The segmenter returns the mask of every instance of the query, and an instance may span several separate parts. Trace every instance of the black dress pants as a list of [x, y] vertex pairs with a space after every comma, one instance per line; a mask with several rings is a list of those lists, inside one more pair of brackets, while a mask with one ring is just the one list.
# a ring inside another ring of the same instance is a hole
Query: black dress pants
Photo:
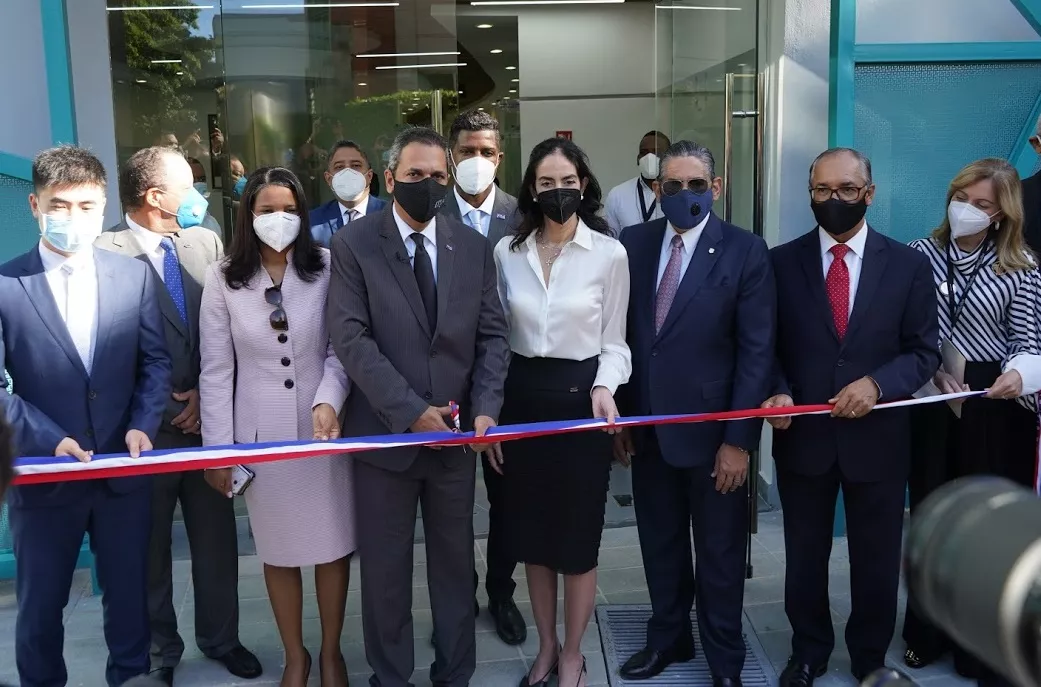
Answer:
[[[482, 455], [482, 468], [489, 506], [489, 531], [486, 547], [487, 569], [485, 581], [486, 590], [490, 601], [503, 601], [512, 599], [516, 586], [513, 576], [517, 564], [509, 554], [504, 531], [505, 521], [502, 502], [503, 477], [491, 467], [487, 457]], [[479, 586], [479, 575], [475, 569], [474, 574], [475, 594]]]

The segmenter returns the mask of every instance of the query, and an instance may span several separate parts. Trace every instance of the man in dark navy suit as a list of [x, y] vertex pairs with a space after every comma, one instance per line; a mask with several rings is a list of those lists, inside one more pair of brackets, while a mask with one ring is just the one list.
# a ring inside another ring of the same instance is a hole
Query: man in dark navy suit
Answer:
[[910, 460], [909, 417], [906, 408], [871, 412], [877, 401], [909, 398], [931, 378], [940, 364], [936, 296], [927, 257], [870, 229], [863, 217], [874, 196], [870, 162], [856, 150], [834, 149], [821, 154], [810, 169], [811, 204], [818, 226], [802, 237], [771, 251], [778, 287], [777, 375], [774, 394], [763, 407], [783, 407], [795, 404], [834, 404], [832, 415], [772, 419], [778, 488], [784, 514], [786, 557], [785, 609], [793, 629], [792, 655], [780, 681], [782, 686], [805, 687], [825, 672], [835, 642], [828, 595], [828, 569], [836, 504], [840, 486], [844, 497], [851, 570], [852, 611], [845, 632], [854, 677], [859, 681], [883, 665], [896, 620], [905, 489]]
[[367, 156], [358, 144], [348, 140], [340, 140], [333, 145], [328, 154], [327, 170], [323, 175], [337, 198], [309, 211], [312, 237], [322, 246], [328, 248], [332, 236], [345, 225], [369, 214], [375, 214], [386, 206], [386, 202], [370, 194], [373, 172]]
[[[43, 235], [30, 251], [0, 267], [0, 369], [7, 367], [14, 389], [0, 392], [0, 409], [13, 427], [16, 450], [20, 456], [63, 456], [86, 462], [95, 453], [129, 452], [133, 458], [151, 449], [170, 395], [171, 371], [153, 271], [144, 262], [91, 247], [102, 230], [106, 180], [104, 168], [93, 154], [71, 145], [43, 151], [33, 162], [31, 208]], [[106, 679], [111, 687], [148, 672], [150, 635], [147, 592], [152, 478], [127, 477], [16, 487], [7, 496], [16, 560], [18, 614], [15, 631], [15, 656], [22, 687], [57, 687], [65, 684], [63, 612], [85, 532], [89, 534], [103, 596], [104, 629], [109, 651]]]
[[[619, 396], [624, 415], [699, 413], [758, 407], [769, 395], [772, 383], [776, 301], [774, 278], [764, 240], [721, 220], [711, 211], [722, 187], [710, 150], [691, 141], [677, 141], [665, 152], [654, 187], [665, 218], [627, 228], [620, 238], [629, 255], [631, 283], [627, 340], [633, 355], [633, 374]], [[631, 454], [634, 497], [641, 548], [653, 610], [645, 647], [621, 667], [622, 678], [633, 680], [655, 677], [671, 663], [694, 658], [694, 641], [690, 617], [692, 605], [696, 606], [701, 641], [716, 687], [738, 687], [745, 656], [742, 615], [748, 511], [747, 488], [749, 453], [758, 446], [763, 422], [749, 421], [662, 426], [624, 431], [616, 438], [616, 458], [625, 463]], [[691, 523], [696, 554], [692, 561]]]

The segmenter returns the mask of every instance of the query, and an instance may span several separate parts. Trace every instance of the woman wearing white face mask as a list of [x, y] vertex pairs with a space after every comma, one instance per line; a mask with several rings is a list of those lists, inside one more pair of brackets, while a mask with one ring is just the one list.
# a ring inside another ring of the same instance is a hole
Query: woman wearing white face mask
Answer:
[[[348, 393], [348, 380], [329, 343], [324, 314], [329, 280], [329, 252], [315, 244], [308, 230], [303, 190], [297, 177], [285, 168], [263, 168], [250, 175], [226, 260], [211, 266], [204, 289], [200, 317], [201, 376], [199, 384], [203, 442], [207, 445], [338, 438], [340, 429], [338, 415]], [[246, 466], [255, 476], [244, 493], [269, 596], [286, 655], [282, 686], [304, 687], [312, 664], [302, 637], [302, 593], [301, 566], [314, 566], [322, 639], [319, 661], [322, 685], [347, 685], [347, 672], [339, 647], [344, 617], [350, 558], [355, 546], [351, 459], [343, 454]], [[232, 469], [208, 470], [207, 481], [223, 495], [231, 492]]]
[[[951, 181], [946, 217], [930, 238], [915, 241], [911, 245], [929, 256], [934, 275], [944, 363], [932, 382], [942, 392], [990, 389], [985, 398], [972, 398], [958, 405], [960, 416], [947, 404], [933, 404], [912, 409], [912, 463], [909, 483], [912, 514], [925, 496], [943, 483], [961, 476], [980, 474], [1000, 475], [1032, 488], [1037, 458], [1037, 427], [1035, 394], [1041, 387], [1037, 372], [1039, 357], [1037, 299], [1041, 284], [1036, 258], [1027, 247], [1023, 235], [1023, 212], [1019, 176], [1004, 159], [984, 159], [968, 165]], [[917, 669], [937, 660], [951, 645], [941, 633], [918, 616], [909, 601], [903, 632], [907, 647], [904, 662]], [[974, 659], [954, 646], [956, 670], [966, 677], [980, 677], [984, 668]]]

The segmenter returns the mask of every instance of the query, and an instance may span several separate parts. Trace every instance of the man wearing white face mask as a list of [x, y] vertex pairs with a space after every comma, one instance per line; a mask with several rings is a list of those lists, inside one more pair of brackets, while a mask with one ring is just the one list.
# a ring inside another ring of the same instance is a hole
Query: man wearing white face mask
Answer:
[[387, 203], [381, 199], [370, 195], [369, 191], [373, 176], [373, 172], [367, 156], [356, 142], [341, 139], [331, 147], [328, 156], [328, 168], [323, 176], [337, 198], [314, 209], [309, 213], [312, 237], [321, 246], [328, 247], [332, 236], [342, 227], [362, 217], [382, 210]]
[[[127, 453], [135, 458], [152, 449], [170, 393], [171, 370], [153, 271], [140, 261], [91, 247], [102, 230], [107, 175], [99, 159], [81, 147], [61, 146], [40, 153], [33, 162], [30, 207], [40, 226], [42, 238], [31, 250], [0, 267], [0, 366], [12, 376], [14, 393], [0, 393], [0, 410], [14, 429], [14, 441], [20, 456], [64, 456], [88, 463], [94, 453]], [[106, 684], [119, 685], [148, 672], [150, 639], [147, 593], [152, 477], [89, 480], [13, 487], [7, 498], [15, 551], [18, 610], [15, 631], [15, 654], [21, 686], [66, 685], [68, 676], [63, 658], [63, 612], [84, 534], [89, 533], [105, 609], [105, 634], [109, 649]]]
[[656, 197], [651, 187], [658, 176], [659, 168], [659, 158], [669, 147], [671, 143], [666, 135], [658, 131], [650, 131], [641, 138], [637, 159], [639, 175], [616, 186], [609, 192], [605, 205], [606, 218], [614, 235], [619, 236], [622, 230], [627, 227], [645, 223], [664, 216], [657, 203]]
[[490, 115], [484, 112], [475, 110], [461, 113], [452, 124], [449, 137], [454, 183], [454, 199], [447, 200], [442, 211], [447, 216], [460, 220], [489, 239], [493, 246], [505, 236], [513, 233], [519, 221], [516, 198], [498, 188], [494, 182], [498, 167], [503, 158], [499, 123]]

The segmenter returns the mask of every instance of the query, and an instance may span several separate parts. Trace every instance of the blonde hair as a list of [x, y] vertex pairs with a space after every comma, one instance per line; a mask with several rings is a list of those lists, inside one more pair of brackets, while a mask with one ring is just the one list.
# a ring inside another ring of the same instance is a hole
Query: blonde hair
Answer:
[[[986, 158], [971, 163], [962, 169], [951, 182], [947, 196], [948, 206], [956, 193], [983, 180], [992, 180], [1002, 217], [999, 229], [993, 233], [997, 256], [997, 265], [1003, 273], [1032, 269], [1037, 265], [1032, 251], [1027, 247], [1024, 236], [1024, 214], [1020, 178], [1015, 168], [1005, 160], [997, 158]], [[951, 231], [949, 219], [945, 213], [942, 224], [933, 231], [932, 236], [945, 250], [951, 242]]]

